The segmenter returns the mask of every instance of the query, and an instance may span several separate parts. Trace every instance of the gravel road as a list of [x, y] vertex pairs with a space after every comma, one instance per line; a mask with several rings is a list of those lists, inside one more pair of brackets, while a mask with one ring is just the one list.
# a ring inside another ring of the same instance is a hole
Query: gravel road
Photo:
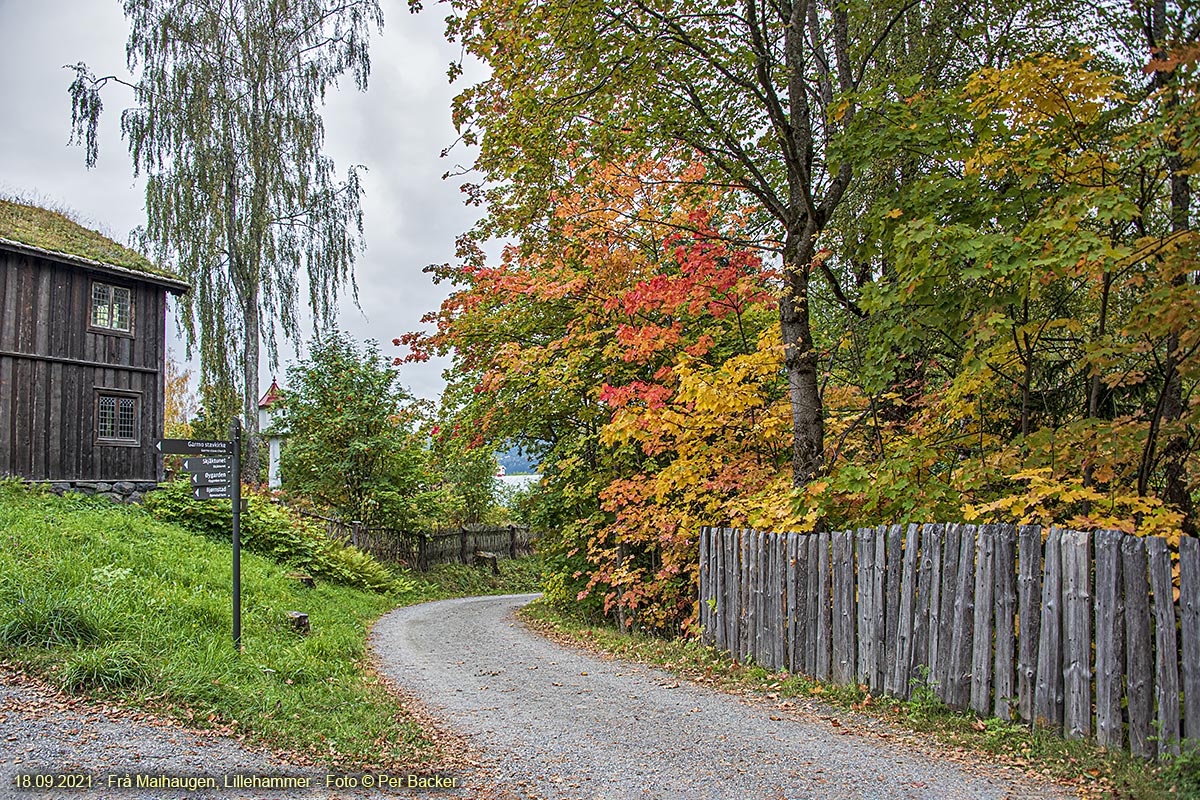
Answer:
[[[77, 696], [69, 696], [0, 664], [0, 800], [197, 800], [202, 797], [223, 800], [355, 800], [362, 798], [403, 797], [433, 800], [464, 797], [460, 792], [444, 793], [424, 790], [380, 789], [378, 772], [369, 776], [370, 789], [363, 785], [365, 773], [349, 773], [293, 765], [271, 751], [247, 747], [232, 737], [184, 728], [174, 721], [121, 706], [110, 706]], [[402, 783], [406, 775], [384, 775]]]
[[453, 730], [466, 736], [489, 765], [490, 775], [467, 776], [469, 790], [511, 792], [538, 798], [585, 798], [601, 800], [749, 800], [753, 798], [986, 798], [1071, 797], [1059, 787], [1036, 783], [1020, 772], [984, 763], [963, 763], [960, 755], [930, 753], [880, 730], [869, 734], [808, 708], [782, 709], [775, 703], [746, 700], [679, 680], [664, 672], [564, 647], [526, 629], [512, 614], [536, 595], [453, 599], [398, 609], [376, 623], [371, 642], [389, 679], [418, 698]]

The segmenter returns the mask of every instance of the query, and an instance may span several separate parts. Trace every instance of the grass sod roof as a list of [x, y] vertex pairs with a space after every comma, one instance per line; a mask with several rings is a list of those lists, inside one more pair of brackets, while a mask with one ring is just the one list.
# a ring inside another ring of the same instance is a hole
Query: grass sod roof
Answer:
[[60, 212], [9, 199], [0, 198], [0, 237], [43, 250], [78, 257], [129, 270], [176, 281], [181, 281], [180, 276], [156, 266], [140, 253], [117, 243], [98, 232], [76, 222]]

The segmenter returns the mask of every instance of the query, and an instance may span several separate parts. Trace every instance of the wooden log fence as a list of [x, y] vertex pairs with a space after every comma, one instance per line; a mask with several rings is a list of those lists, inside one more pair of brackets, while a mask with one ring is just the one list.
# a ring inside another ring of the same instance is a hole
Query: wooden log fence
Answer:
[[515, 558], [532, 553], [535, 539], [528, 528], [516, 526], [468, 526], [432, 531], [406, 531], [383, 527], [367, 527], [358, 522], [344, 520], [297, 509], [297, 513], [307, 518], [319, 521], [330, 539], [352, 545], [382, 561], [401, 564], [424, 572], [439, 563], [473, 563], [475, 552], [480, 551], [496, 554], [499, 558]]
[[1147, 758], [1169, 758], [1187, 748], [1200, 749], [1200, 539], [1181, 537], [1177, 560], [1163, 537], [1140, 538], [1113, 531], [1083, 532], [1035, 526], [912, 524], [804, 534], [704, 527], [700, 537], [699, 620], [704, 641], [745, 661], [844, 684], [859, 683], [873, 693], [907, 699], [916, 688], [928, 689], [949, 706], [987, 716], [1026, 722]]

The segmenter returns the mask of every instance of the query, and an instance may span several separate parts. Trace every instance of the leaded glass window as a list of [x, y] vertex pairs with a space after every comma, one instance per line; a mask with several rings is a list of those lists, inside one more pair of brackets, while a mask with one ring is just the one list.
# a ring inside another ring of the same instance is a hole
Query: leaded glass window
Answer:
[[96, 420], [96, 435], [98, 440], [117, 440], [132, 442], [138, 440], [137, 411], [137, 398], [129, 396], [102, 394], [97, 397]]
[[131, 332], [132, 300], [131, 289], [95, 282], [92, 285], [91, 310], [91, 326], [99, 328], [127, 332]]

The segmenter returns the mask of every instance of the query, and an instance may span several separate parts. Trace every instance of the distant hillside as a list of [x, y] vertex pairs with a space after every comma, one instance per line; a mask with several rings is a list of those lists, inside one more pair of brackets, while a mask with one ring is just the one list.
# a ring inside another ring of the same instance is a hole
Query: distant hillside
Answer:
[[496, 457], [498, 462], [504, 469], [508, 475], [531, 473], [535, 473], [537, 465], [522, 453], [518, 447], [514, 446], [504, 453], [498, 453]]

